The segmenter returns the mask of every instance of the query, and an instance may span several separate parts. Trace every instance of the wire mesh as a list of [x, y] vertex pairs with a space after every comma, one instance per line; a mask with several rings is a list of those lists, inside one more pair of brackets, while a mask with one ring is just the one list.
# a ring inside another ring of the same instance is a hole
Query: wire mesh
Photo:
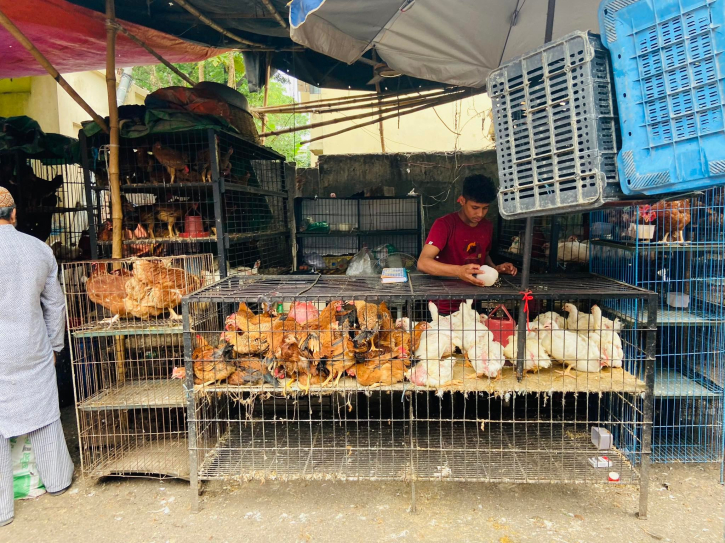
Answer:
[[108, 475], [157, 475], [188, 478], [188, 461], [186, 407], [183, 385], [184, 356], [181, 318], [174, 310], [179, 308], [182, 297], [214, 281], [213, 254], [190, 256], [87, 261], [63, 265], [62, 273], [67, 305], [69, 336], [83, 474], [98, 477]]
[[725, 254], [724, 189], [718, 188], [685, 199], [592, 212], [592, 271], [658, 293], [658, 338], [655, 374], [654, 460], [664, 462], [702, 462], [723, 460], [723, 386], [725, 339]]
[[[532, 266], [541, 271], [554, 271], [559, 270], [588, 271], [589, 257], [589, 214], [567, 214], [559, 216], [538, 216], [533, 218], [534, 224], [532, 244]], [[497, 239], [497, 253], [501, 258], [514, 261], [522, 261], [525, 224], [525, 219], [506, 220], [499, 217]]]
[[[295, 205], [297, 256], [297, 266], [299, 270], [313, 270], [328, 274], [344, 274], [352, 257], [365, 247], [369, 248], [380, 267], [412, 267], [420, 252], [424, 235], [420, 196], [399, 198], [296, 198]], [[393, 253], [401, 254], [388, 262], [388, 258]]]
[[58, 262], [63, 262], [91, 258], [91, 246], [89, 233], [88, 212], [89, 205], [81, 167], [60, 159], [40, 159], [19, 151], [0, 154], [0, 184], [11, 192], [16, 203], [18, 223], [18, 230], [35, 237], [51, 246]]
[[[604, 278], [574, 274], [532, 276], [533, 300], [528, 302], [531, 331], [525, 336], [525, 356], [517, 357], [515, 319], [522, 307], [520, 280], [505, 277], [497, 287], [482, 289], [454, 280], [413, 274], [405, 284], [381, 284], [378, 278], [328, 276], [232, 277], [197, 292], [184, 301], [186, 368], [189, 408], [191, 470], [201, 479], [376, 479], [541, 482], [606, 482], [610, 471], [617, 471], [624, 483], [639, 484], [649, 452], [651, 380], [656, 306], [651, 293]], [[600, 451], [590, 438], [594, 426], [611, 434], [613, 443]], [[606, 468], [590, 464], [603, 454], [609, 458]], [[520, 364], [525, 376], [518, 381], [516, 364]], [[617, 318], [627, 307], [630, 319]]]
[[[288, 195], [284, 173], [284, 158], [275, 152], [247, 141], [233, 134], [211, 130], [190, 130], [180, 132], [153, 134], [136, 138], [122, 138], [119, 152], [123, 202], [124, 256], [168, 256], [211, 252], [217, 255], [220, 274], [261, 270], [282, 273], [291, 269], [291, 254]], [[85, 141], [85, 161], [93, 191], [98, 195], [94, 215], [100, 256], [110, 256], [112, 237], [110, 194], [108, 186], [108, 141], [105, 135], [100, 134]]]

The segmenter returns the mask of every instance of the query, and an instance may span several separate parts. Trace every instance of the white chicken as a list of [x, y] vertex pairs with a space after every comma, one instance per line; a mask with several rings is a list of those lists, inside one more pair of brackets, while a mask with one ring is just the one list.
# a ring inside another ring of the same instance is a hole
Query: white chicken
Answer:
[[482, 322], [478, 313], [472, 306], [472, 299], [461, 304], [453, 324], [456, 329], [453, 332], [453, 341], [467, 356], [478, 376], [484, 375], [490, 378], [500, 378], [502, 369], [505, 363], [505, 358], [502, 345], [494, 340], [494, 336]]
[[[623, 364], [624, 352], [621, 338], [618, 332], [614, 329], [615, 325], [619, 321], [612, 321], [603, 317], [601, 309], [595, 304], [591, 309], [590, 326], [595, 329], [595, 332], [590, 332], [590, 338], [595, 334], [599, 336], [598, 343], [601, 353], [603, 362], [608, 366], [615, 368], [621, 368]], [[604, 318], [613, 324], [608, 329], [604, 324]]]
[[437, 329], [425, 329], [421, 335], [419, 345], [414, 354], [415, 357], [422, 362], [431, 361], [439, 361], [443, 358], [452, 354], [454, 349], [453, 340], [451, 334], [445, 331]]
[[450, 385], [463, 384], [460, 380], [453, 380], [453, 369], [456, 364], [457, 360], [454, 356], [449, 356], [443, 359], [433, 359], [423, 360], [405, 372], [406, 377], [417, 386], [437, 388]]
[[[526, 333], [526, 356], [524, 359], [524, 375], [528, 372], [537, 372], [541, 369], [551, 368], [552, 362], [546, 350], [539, 340], [538, 332], [534, 331]], [[507, 346], [503, 349], [504, 356], [515, 365], [517, 363], [518, 347], [518, 335], [517, 332], [510, 336]]]
[[547, 323], [551, 322], [555, 322], [560, 329], [564, 329], [566, 326], [566, 319], [559, 314], [553, 311], [551, 311], [538, 315], [530, 324], [530, 329], [537, 329]]
[[508, 250], [508, 252], [515, 254], [521, 254], [520, 240], [519, 236], [514, 236], [512, 239], [512, 243]]
[[580, 313], [577, 307], [573, 303], [568, 303], [563, 305], [563, 310], [567, 312], [568, 316], [566, 320], [566, 329], [574, 331], [580, 334], [586, 335], [590, 329], [595, 330], [599, 329], [591, 324], [593, 324], [590, 320], [590, 315], [586, 313]]
[[569, 330], [561, 330], [555, 322], [549, 322], [539, 328], [539, 340], [546, 351], [551, 357], [564, 363], [565, 367], [564, 376], [574, 377], [570, 374], [572, 368], [579, 372], [600, 372], [602, 367], [601, 354], [597, 347], [588, 337], [584, 337]]

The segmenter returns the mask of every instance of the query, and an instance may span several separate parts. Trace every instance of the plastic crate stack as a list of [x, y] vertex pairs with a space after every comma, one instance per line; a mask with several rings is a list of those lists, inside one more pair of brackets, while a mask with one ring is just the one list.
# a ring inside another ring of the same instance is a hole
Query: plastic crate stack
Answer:
[[[292, 258], [289, 197], [284, 172], [284, 157], [269, 149], [248, 141], [238, 135], [214, 129], [201, 129], [166, 133], [156, 133], [134, 138], [121, 138], [119, 153], [123, 215], [123, 252], [126, 257], [169, 256], [210, 252], [216, 255], [217, 277], [225, 277], [230, 273], [285, 273], [291, 270]], [[91, 230], [92, 246], [97, 252], [93, 257], [110, 257], [113, 237], [108, 172], [108, 136], [100, 133], [91, 137], [81, 137], [86, 180], [95, 203]]]
[[725, 188], [714, 188], [693, 197], [659, 203], [598, 211], [591, 214], [592, 249], [591, 270], [596, 273], [656, 292], [659, 298], [657, 359], [655, 367], [655, 412], [653, 428], [653, 460], [660, 462], [703, 462], [720, 461], [723, 457], [723, 392], [725, 385]]
[[600, 4], [599, 18], [603, 44], [611, 53], [622, 137], [622, 148], [617, 160], [622, 190], [628, 194], [649, 195], [707, 188], [725, 183], [725, 88], [722, 83], [725, 76], [725, 35], [722, 30], [725, 23], [725, 0], [605, 0]]
[[368, 247], [382, 267], [411, 267], [422, 249], [424, 233], [421, 196], [404, 197], [326, 198], [295, 198], [297, 268], [315, 270], [327, 274], [344, 274], [350, 259], [364, 247]]

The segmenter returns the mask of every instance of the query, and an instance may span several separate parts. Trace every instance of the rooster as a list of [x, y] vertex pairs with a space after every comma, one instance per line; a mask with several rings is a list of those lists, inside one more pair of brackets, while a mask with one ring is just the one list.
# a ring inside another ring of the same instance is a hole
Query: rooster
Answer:
[[188, 164], [189, 162], [189, 156], [177, 150], [165, 147], [158, 141], [153, 145], [152, 152], [155, 157], [167, 170], [171, 178], [170, 183], [174, 184], [177, 170], [181, 170], [185, 173], [189, 172]]
[[[210, 152], [208, 147], [197, 152], [196, 157], [197, 166], [201, 174], [202, 182], [211, 182], [212, 180], [210, 161]], [[228, 176], [231, 172], [231, 156], [233, 153], [233, 149], [231, 146], [219, 159], [219, 174], [223, 177]]]
[[659, 242], [666, 243], [670, 237], [672, 242], [679, 242], [684, 243], [684, 238], [683, 231], [691, 221], [691, 214], [689, 210], [690, 200], [678, 200], [676, 201], [661, 201], [651, 207], [656, 214], [658, 225], [658, 229], [662, 236]]

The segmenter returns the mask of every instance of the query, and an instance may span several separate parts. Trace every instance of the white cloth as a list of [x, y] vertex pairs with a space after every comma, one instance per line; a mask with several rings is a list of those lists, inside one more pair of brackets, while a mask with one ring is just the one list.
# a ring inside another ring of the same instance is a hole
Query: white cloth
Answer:
[[53, 351], [62, 351], [65, 326], [65, 301], [58, 279], [58, 267], [51, 248], [36, 238], [19, 232], [12, 225], [0, 225], [0, 435], [8, 437], [26, 434], [58, 420], [60, 416]]

